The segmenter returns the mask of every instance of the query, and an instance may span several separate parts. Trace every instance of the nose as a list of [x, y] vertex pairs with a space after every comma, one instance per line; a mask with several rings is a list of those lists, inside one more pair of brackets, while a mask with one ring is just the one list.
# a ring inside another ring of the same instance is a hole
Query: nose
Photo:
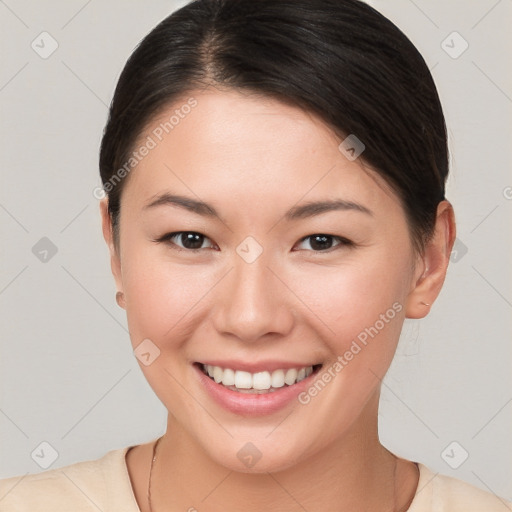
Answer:
[[232, 335], [245, 342], [257, 341], [266, 336], [275, 337], [286, 336], [292, 329], [294, 320], [293, 311], [294, 311], [293, 294], [287, 286], [285, 277], [269, 266], [269, 262], [262, 255], [254, 262], [248, 263], [241, 258], [235, 258], [234, 267], [220, 284], [219, 295], [217, 299], [213, 319], [215, 327], [220, 335]]

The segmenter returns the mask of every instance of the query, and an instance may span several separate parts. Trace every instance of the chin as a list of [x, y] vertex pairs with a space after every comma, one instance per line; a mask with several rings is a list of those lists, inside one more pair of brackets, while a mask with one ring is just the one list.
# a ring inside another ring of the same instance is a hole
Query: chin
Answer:
[[[272, 473], [282, 471], [294, 466], [302, 459], [306, 459], [308, 455], [305, 450], [305, 442], [293, 438], [294, 434], [274, 439], [268, 436], [268, 429], [258, 435], [229, 438], [224, 443], [213, 440], [207, 445], [203, 444], [203, 448], [214, 462], [231, 471], [242, 473], [257, 474]], [[283, 438], [287, 438], [287, 444], [283, 443]]]

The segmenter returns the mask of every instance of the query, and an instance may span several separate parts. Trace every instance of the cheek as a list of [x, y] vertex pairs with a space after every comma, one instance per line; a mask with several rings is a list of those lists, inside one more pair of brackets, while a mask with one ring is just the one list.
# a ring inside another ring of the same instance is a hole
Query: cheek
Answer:
[[167, 408], [180, 416], [185, 422], [187, 418], [193, 418], [196, 413], [189, 394], [184, 390], [190, 387], [184, 384], [188, 377], [188, 365], [182, 364], [187, 358], [187, 341], [191, 339], [200, 321], [199, 316], [206, 303], [204, 295], [209, 282], [204, 270], [200, 270], [199, 266], [190, 266], [171, 263], [163, 257], [155, 257], [154, 251], [125, 252], [127, 256], [123, 262], [123, 282], [126, 298], [126, 311], [131, 343], [134, 350], [138, 347], [148, 347], [141, 342], [148, 339], [159, 348], [158, 356], [146, 366], [141, 358], [140, 367], [152, 389]]
[[[298, 400], [307, 407], [311, 428], [321, 429], [333, 439], [356, 418], [380, 386], [380, 382], [391, 364], [398, 340], [405, 313], [403, 305], [406, 282], [403, 278], [406, 261], [372, 257], [367, 260], [338, 267], [327, 273], [324, 267], [311, 274], [308, 283], [315, 283], [315, 286], [303, 286], [301, 294], [305, 303], [315, 305], [311, 308], [319, 319], [314, 327], [318, 332], [320, 323], [328, 327], [321, 330], [325, 334], [322, 340], [329, 349], [331, 357], [325, 364], [318, 377]], [[326, 410], [331, 411], [327, 420], [324, 414]], [[316, 418], [321, 418], [322, 424], [316, 425]]]
[[359, 260], [353, 259], [332, 267], [311, 265], [308, 269], [303, 268], [292, 277], [297, 294], [332, 330], [337, 331], [349, 325], [364, 327], [374, 323], [378, 318], [380, 313], [384, 313], [396, 301], [403, 302], [408, 288], [408, 281], [406, 275], [407, 261], [403, 257], [401, 262], [398, 258], [381, 254], [377, 257], [369, 256]]
[[190, 315], [195, 315], [196, 309], [201, 307], [201, 300], [208, 289], [208, 282], [212, 279], [211, 272], [199, 266], [181, 265], [167, 261], [165, 257], [155, 257], [154, 251], [126, 253], [127, 257], [123, 264], [123, 283], [127, 300], [126, 307], [128, 323], [133, 345], [137, 344], [137, 340], [147, 338], [157, 340], [160, 344], [164, 339], [166, 344], [177, 342], [187, 337], [187, 329], [192, 327], [189, 320]]
[[324, 333], [323, 341], [329, 348], [334, 357], [346, 355], [354, 371], [359, 366], [374, 366], [380, 373], [390, 363], [394, 353], [404, 318], [404, 304], [408, 287], [408, 263], [407, 254], [399, 255], [379, 249], [378, 253], [370, 251], [362, 258], [348, 259], [340, 265], [332, 267], [313, 265], [294, 276], [297, 294], [313, 313], [315, 329]]

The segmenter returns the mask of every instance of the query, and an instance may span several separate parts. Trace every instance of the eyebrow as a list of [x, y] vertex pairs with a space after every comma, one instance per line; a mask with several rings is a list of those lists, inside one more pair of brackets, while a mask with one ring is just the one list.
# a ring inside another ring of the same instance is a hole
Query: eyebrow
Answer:
[[[373, 211], [362, 205], [354, 202], [341, 199], [316, 201], [293, 207], [285, 213], [285, 219], [290, 221], [312, 217], [331, 211], [356, 211], [364, 213], [368, 215], [373, 215]], [[160, 206], [174, 206], [182, 208], [202, 216], [214, 218], [221, 220], [220, 216], [214, 207], [205, 202], [197, 200], [184, 196], [166, 193], [161, 193], [147, 203], [143, 208], [144, 211]]]

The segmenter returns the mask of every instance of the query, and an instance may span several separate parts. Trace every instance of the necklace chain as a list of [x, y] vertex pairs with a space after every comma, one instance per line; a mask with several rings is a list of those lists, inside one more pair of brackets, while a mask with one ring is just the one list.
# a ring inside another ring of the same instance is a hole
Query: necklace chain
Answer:
[[148, 488], [148, 499], [149, 511], [152, 512], [151, 493], [151, 481], [153, 470], [153, 466], [156, 459], [156, 450], [159, 443], [163, 436], [162, 436], [158, 438], [153, 447], [153, 452], [150, 469]]
[[[149, 511], [152, 512], [151, 493], [151, 480], [153, 472], [153, 466], [155, 462], [156, 458], [156, 453], [157, 447], [160, 441], [164, 436], [159, 437], [153, 447], [153, 452], [150, 469], [149, 478], [148, 491], [147, 495], [148, 499]], [[396, 510], [396, 480], [397, 458], [395, 458], [394, 468], [393, 472], [394, 488], [394, 501], [393, 512], [405, 512], [409, 509], [412, 499], [402, 508], [400, 510]], [[419, 472], [417, 464], [415, 466]]]

